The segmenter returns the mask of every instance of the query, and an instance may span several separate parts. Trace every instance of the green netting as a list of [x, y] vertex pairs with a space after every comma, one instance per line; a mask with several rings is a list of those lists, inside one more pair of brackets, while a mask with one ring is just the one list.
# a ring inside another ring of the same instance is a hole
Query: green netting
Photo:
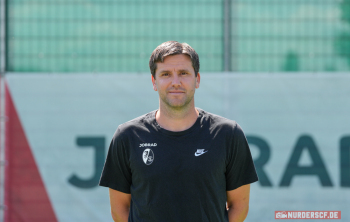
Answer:
[[[349, 30], [349, 23], [341, 20], [345, 13], [340, 10], [350, 3], [349, 0], [340, 1], [330, 0], [287, 0], [282, 1], [270, 0], [240, 0], [231, 7], [236, 13], [233, 17], [233, 21], [236, 25], [234, 37], [236, 47], [231, 50], [238, 52], [234, 55], [237, 62], [237, 70], [242, 71], [266, 71], [270, 72], [285, 71], [348, 71], [350, 63], [350, 47], [346, 52], [340, 53], [336, 46], [339, 45], [349, 44], [349, 40], [350, 32], [347, 32], [347, 41], [339, 42], [338, 38], [343, 31]], [[349, 12], [349, 7], [344, 11]], [[349, 19], [349, 14], [345, 16]]]
[[[8, 28], [7, 45], [8, 49], [7, 70], [18, 72], [148, 72], [148, 61], [150, 54], [156, 46], [165, 41], [174, 40], [188, 43], [195, 48], [201, 58], [201, 72], [215, 72], [224, 70], [224, 0], [199, 1], [141, 0], [122, 1], [114, 0], [8, 0]], [[350, 0], [337, 1], [331, 0], [236, 0], [231, 2], [231, 71], [252, 72], [311, 71], [350, 71]]]

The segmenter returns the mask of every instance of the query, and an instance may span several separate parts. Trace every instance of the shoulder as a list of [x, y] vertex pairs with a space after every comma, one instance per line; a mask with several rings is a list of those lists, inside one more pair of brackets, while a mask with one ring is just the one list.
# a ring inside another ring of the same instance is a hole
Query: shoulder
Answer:
[[119, 125], [115, 133], [114, 134], [113, 139], [122, 139], [138, 133], [139, 132], [145, 131], [149, 131], [149, 129], [154, 118], [155, 111], [153, 111], [138, 117]]
[[198, 109], [202, 116], [202, 120], [204, 124], [205, 122], [208, 128], [209, 127], [210, 130], [217, 130], [224, 131], [228, 133], [233, 133], [238, 130], [238, 131], [242, 131], [242, 130], [238, 123], [234, 120], [228, 119], [224, 117], [211, 113], [208, 112], [201, 109]]

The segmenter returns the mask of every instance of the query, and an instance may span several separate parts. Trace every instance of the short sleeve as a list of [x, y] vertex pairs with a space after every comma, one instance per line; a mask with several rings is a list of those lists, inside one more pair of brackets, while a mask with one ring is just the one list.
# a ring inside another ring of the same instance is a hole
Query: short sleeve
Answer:
[[105, 163], [100, 180], [99, 185], [106, 187], [126, 193], [130, 193], [131, 179], [131, 173], [129, 161], [128, 153], [122, 139], [119, 128], [118, 128], [110, 144], [107, 156]]
[[228, 155], [228, 159], [226, 167], [226, 190], [233, 190], [241, 186], [252, 183], [258, 181], [258, 177], [255, 168], [252, 158], [249, 146], [246, 138], [240, 126], [237, 123], [235, 127], [234, 127], [232, 136], [230, 139], [230, 145], [228, 148], [229, 150]]

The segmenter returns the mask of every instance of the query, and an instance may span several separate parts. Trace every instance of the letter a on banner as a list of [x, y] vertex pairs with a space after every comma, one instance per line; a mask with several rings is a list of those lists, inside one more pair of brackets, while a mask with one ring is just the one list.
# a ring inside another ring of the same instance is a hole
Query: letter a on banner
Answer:
[[[313, 175], [318, 177], [323, 187], [324, 186], [333, 186], [330, 178], [323, 161], [319, 152], [311, 136], [304, 135], [299, 138], [294, 149], [283, 176], [281, 181], [280, 186], [290, 186], [292, 180], [294, 176], [301, 175]], [[302, 152], [304, 149], [308, 151], [312, 160], [313, 164], [310, 166], [299, 166], [298, 164], [301, 157]]]

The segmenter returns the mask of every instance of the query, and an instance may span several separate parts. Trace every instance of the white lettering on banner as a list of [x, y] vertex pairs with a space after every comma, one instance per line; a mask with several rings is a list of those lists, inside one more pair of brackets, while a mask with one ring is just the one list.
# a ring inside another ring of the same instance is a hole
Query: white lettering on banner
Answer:
[[315, 219], [313, 218], [320, 219], [341, 219], [341, 211], [275, 211], [275, 219]]

